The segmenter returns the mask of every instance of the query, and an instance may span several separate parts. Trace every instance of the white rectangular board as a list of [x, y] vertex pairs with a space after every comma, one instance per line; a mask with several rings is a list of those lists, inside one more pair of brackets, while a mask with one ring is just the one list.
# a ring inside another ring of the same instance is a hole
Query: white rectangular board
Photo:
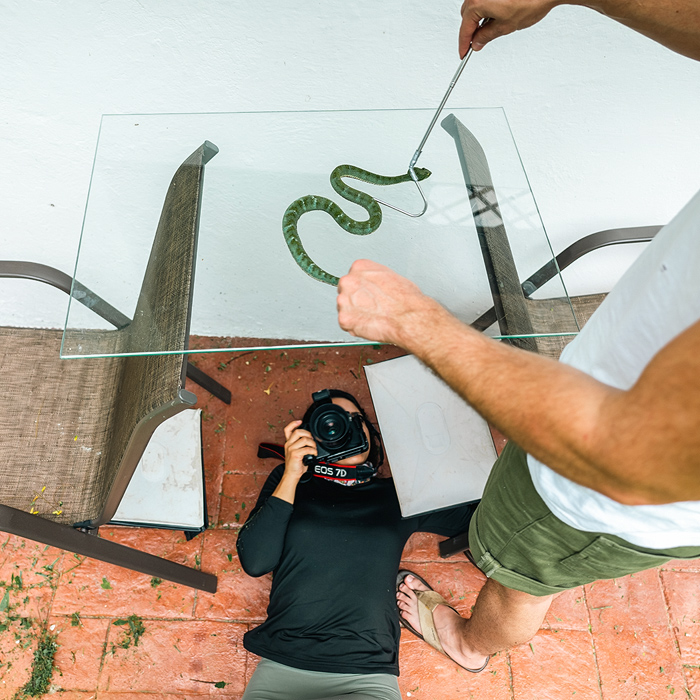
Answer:
[[439, 377], [413, 356], [407, 356], [364, 367], [401, 508], [402, 515], [406, 517], [480, 499], [488, 476], [497, 456], [492, 437], [486, 421]]

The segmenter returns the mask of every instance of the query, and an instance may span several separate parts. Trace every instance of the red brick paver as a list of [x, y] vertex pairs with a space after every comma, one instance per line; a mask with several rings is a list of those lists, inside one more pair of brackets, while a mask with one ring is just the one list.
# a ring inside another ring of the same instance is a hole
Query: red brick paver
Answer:
[[560, 700], [564, 698], [577, 698], [581, 700], [600, 700], [599, 681], [594, 650], [591, 637], [587, 632], [561, 629], [557, 631], [543, 630], [529, 643], [512, 649], [510, 653], [513, 681], [514, 697], [535, 698], [542, 700]]

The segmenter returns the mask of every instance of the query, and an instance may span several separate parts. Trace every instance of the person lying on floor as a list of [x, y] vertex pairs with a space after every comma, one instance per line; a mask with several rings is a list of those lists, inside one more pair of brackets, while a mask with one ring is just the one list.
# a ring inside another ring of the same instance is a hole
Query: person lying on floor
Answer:
[[[253, 577], [274, 573], [266, 621], [244, 635], [244, 648], [262, 657], [243, 695], [243, 700], [320, 700], [326, 698], [400, 700], [397, 678], [400, 628], [396, 596], [397, 574], [404, 545], [412, 533], [422, 531], [451, 537], [467, 529], [476, 504], [469, 504], [403, 519], [392, 479], [379, 471], [384, 459], [380, 436], [354, 397], [336, 389], [317, 393], [302, 421], [293, 421], [285, 427], [284, 463], [277, 466], [266, 480], [256, 504], [238, 536], [237, 549], [243, 570]], [[308, 470], [302, 458], [319, 453], [314, 435], [336, 431], [335, 418], [314, 419], [332, 403], [361, 429], [364, 440], [360, 452], [336, 461], [332, 453]]]

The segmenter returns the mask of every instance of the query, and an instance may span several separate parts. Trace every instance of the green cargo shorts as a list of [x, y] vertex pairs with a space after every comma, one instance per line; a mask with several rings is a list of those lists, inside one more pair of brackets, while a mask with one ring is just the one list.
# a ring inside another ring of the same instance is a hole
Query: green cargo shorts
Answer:
[[486, 575], [507, 587], [537, 596], [555, 594], [596, 580], [616, 578], [661, 565], [672, 559], [700, 558], [700, 547], [681, 547], [664, 550], [644, 549], [612, 535], [577, 530], [564, 523], [552, 513], [534, 488], [527, 465], [525, 452], [510, 441], [496, 462], [486, 485], [482, 500], [475, 512], [469, 528], [469, 545], [475, 563]]

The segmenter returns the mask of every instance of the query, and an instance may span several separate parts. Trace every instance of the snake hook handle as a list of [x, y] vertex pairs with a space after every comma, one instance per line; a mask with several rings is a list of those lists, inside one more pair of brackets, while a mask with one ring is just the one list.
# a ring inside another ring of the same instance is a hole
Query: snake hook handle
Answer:
[[[446, 92], [441, 101], [431, 122], [410, 162], [408, 169], [408, 173], [415, 184], [423, 201], [423, 209], [418, 213], [412, 213], [377, 198], [375, 201], [410, 217], [417, 218], [423, 215], [427, 210], [428, 204], [426, 198], [415, 174], [414, 168], [431, 133], [452, 91], [456, 84], [474, 50], [470, 46], [469, 50], [461, 61], [452, 79]], [[488, 19], [481, 21], [481, 26], [486, 23]]]

